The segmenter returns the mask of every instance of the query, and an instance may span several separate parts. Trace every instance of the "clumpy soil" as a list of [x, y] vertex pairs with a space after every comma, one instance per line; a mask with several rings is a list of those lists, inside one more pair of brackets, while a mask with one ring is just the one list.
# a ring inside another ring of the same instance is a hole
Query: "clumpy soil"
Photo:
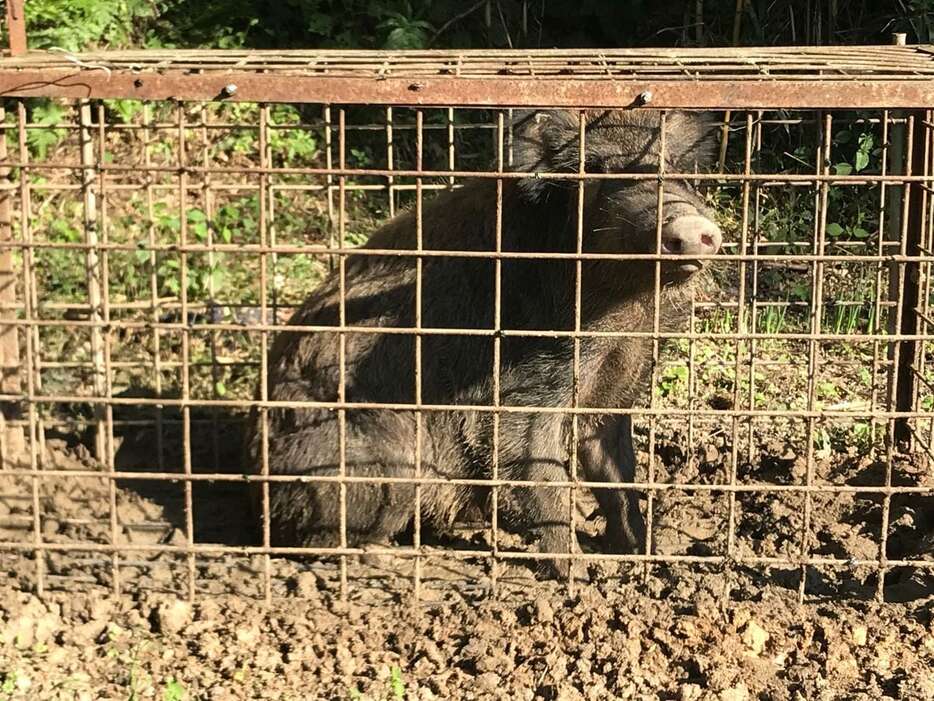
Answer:
[[313, 577], [303, 577], [294, 594], [265, 605], [230, 595], [203, 599], [194, 604], [156, 594], [116, 597], [58, 593], [44, 601], [4, 588], [2, 603], [6, 618], [0, 655], [10, 698], [121, 699], [125, 698], [390, 699], [596, 699], [619, 698], [719, 699], [934, 699], [934, 629], [929, 606], [887, 605], [881, 608], [843, 603], [792, 605], [786, 596], [770, 595], [722, 610], [714, 593], [717, 581], [703, 582], [687, 604], [656, 600], [628, 586], [587, 585], [570, 597], [560, 587], [544, 582], [522, 599], [463, 601], [442, 606], [416, 607], [404, 604], [340, 603], [332, 594], [318, 589]]
[[[191, 493], [194, 542], [234, 548], [226, 553], [153, 553], [146, 546], [187, 544], [186, 497], [182, 483], [128, 480], [114, 484], [93, 474], [102, 468], [79, 443], [47, 440], [36, 469], [62, 471], [39, 479], [0, 473], [0, 586], [0, 699], [534, 699], [934, 699], [934, 570], [923, 567], [891, 568], [884, 578], [884, 604], [875, 603], [879, 567], [849, 563], [879, 558], [884, 503], [878, 495], [831, 493], [812, 494], [808, 523], [804, 523], [804, 496], [793, 492], [724, 494], [715, 490], [663, 489], [653, 500], [656, 552], [694, 557], [732, 552], [742, 557], [790, 558], [799, 552], [804, 532], [810, 554], [836, 560], [828, 566], [726, 564], [682, 561], [650, 566], [590, 561], [572, 584], [541, 579], [522, 559], [497, 563], [494, 587], [490, 560], [462, 554], [489, 547], [489, 526], [465, 523], [447, 533], [425, 533], [426, 555], [418, 562], [419, 598], [413, 597], [416, 562], [403, 556], [346, 558], [347, 589], [342, 596], [340, 561], [329, 559], [266, 557], [234, 549], [254, 543], [255, 534], [245, 513], [243, 485], [233, 482], [195, 483]], [[655, 480], [676, 484], [723, 484], [732, 447], [715, 439], [691, 452], [676, 434], [656, 437]], [[930, 491], [891, 498], [886, 554], [891, 559], [931, 561], [934, 512]], [[794, 484], [802, 481], [806, 462], [782, 442], [764, 442], [754, 461], [740, 461], [735, 477], [738, 484]], [[820, 485], [879, 485], [887, 476], [882, 464], [865, 455], [820, 455], [811, 478]], [[579, 494], [579, 538], [584, 552], [600, 552], [601, 521], [586, 494]], [[892, 484], [933, 487], [930, 468], [902, 456], [892, 464]], [[151, 469], [151, 441], [135, 447], [123, 442], [117, 452], [120, 470]], [[37, 542], [33, 503], [39, 504], [38, 533], [43, 543], [86, 545], [85, 551], [48, 551], [38, 557], [23, 546]], [[527, 552], [532, 547], [517, 534], [500, 532], [502, 551]], [[113, 541], [127, 548], [116, 557], [99, 547]], [[797, 599], [802, 575], [806, 586], [803, 605]], [[209, 469], [195, 456], [194, 471]]]

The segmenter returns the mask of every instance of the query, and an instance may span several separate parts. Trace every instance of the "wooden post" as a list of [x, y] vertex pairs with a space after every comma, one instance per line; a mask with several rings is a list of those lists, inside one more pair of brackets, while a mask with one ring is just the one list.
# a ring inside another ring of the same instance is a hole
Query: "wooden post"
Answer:
[[27, 49], [26, 30], [24, 10], [24, 0], [6, 0], [6, 23], [10, 56], [16, 56], [26, 53]]

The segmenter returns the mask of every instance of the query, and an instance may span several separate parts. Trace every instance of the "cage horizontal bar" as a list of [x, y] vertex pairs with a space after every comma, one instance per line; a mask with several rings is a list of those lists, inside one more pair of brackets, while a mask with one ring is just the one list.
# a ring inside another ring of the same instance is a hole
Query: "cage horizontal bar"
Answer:
[[405, 477], [341, 475], [271, 474], [270, 475], [208, 472], [191, 473], [112, 470], [107, 471], [46, 469], [0, 469], [0, 475], [27, 479], [48, 480], [63, 478], [93, 478], [107, 480], [185, 482], [288, 483], [374, 484], [470, 486], [493, 487], [538, 487], [604, 489], [627, 489], [641, 492], [658, 491], [762, 493], [885, 494], [934, 494], [934, 486], [839, 485], [831, 484], [772, 484], [766, 483], [740, 484], [653, 482], [623, 482], [574, 480], [536, 480], [477, 478]]
[[934, 411], [901, 411], [864, 409], [859, 411], [845, 411], [826, 409], [771, 409], [722, 409], [633, 407], [629, 408], [603, 407], [565, 407], [543, 406], [455, 404], [352, 402], [248, 400], [200, 399], [189, 398], [111, 397], [72, 395], [46, 395], [0, 394], [0, 402], [24, 402], [30, 404], [80, 404], [122, 406], [145, 406], [195, 408], [318, 409], [332, 411], [372, 410], [422, 412], [474, 412], [496, 414], [514, 413], [529, 414], [662, 416], [667, 418], [684, 416], [754, 418], [758, 417], [805, 418], [878, 419], [919, 418], [934, 419]]
[[[108, 301], [108, 307], [111, 312], [146, 311], [181, 311], [183, 304], [176, 298], [161, 298], [127, 302]], [[259, 314], [261, 309], [257, 304], [219, 299], [209, 302], [188, 302], [185, 307], [189, 313], [201, 313], [228, 310], [242, 310]], [[61, 312], [77, 314], [89, 314], [96, 309], [88, 303], [76, 302], [40, 302], [34, 309], [40, 312]], [[835, 307], [847, 307], [873, 305], [877, 304], [882, 308], [894, 307], [898, 305], [897, 301], [829, 299], [820, 303], [824, 306]], [[793, 308], [798, 307], [806, 309], [811, 307], [811, 302], [787, 299], [779, 300], [766, 298], [750, 300], [748, 304], [754, 304], [760, 309], [776, 307]], [[694, 301], [694, 307], [698, 310], [723, 309], [735, 309], [739, 307], [739, 302], [735, 300], [718, 300], [716, 301]], [[275, 305], [269, 304], [267, 309], [275, 309], [283, 311], [300, 309], [302, 305], [298, 302], [278, 301]], [[25, 311], [27, 307], [24, 303], [0, 303], [0, 311]], [[934, 320], [928, 322], [934, 324]]]
[[353, 333], [365, 335], [446, 336], [469, 336], [535, 338], [630, 338], [704, 340], [764, 340], [887, 343], [934, 340], [934, 334], [836, 333], [816, 333], [794, 332], [781, 333], [753, 332], [633, 331], [486, 329], [477, 328], [342, 326], [273, 324], [199, 323], [103, 320], [37, 319], [4, 319], [0, 326], [103, 329], [108, 330], [154, 330], [204, 333], [210, 331], [327, 333], [340, 334]]
[[[544, 251], [468, 250], [425, 248], [383, 248], [328, 246], [324, 244], [289, 245], [285, 244], [267, 245], [258, 244], [220, 243], [209, 244], [191, 243], [150, 244], [146, 241], [138, 243], [28, 241], [10, 240], [0, 242], [0, 250], [11, 249], [27, 250], [40, 249], [87, 251], [106, 251], [182, 253], [191, 254], [215, 252], [249, 254], [278, 253], [347, 256], [454, 258], [551, 260], [662, 261], [724, 261], [808, 263], [818, 262], [879, 263], [934, 263], [934, 254], [906, 255], [892, 253], [874, 254], [858, 254], [764, 253], [724, 253], [706, 254], [567, 252]], [[760, 248], [783, 244], [757, 242]]]
[[391, 548], [315, 547], [301, 548], [297, 547], [231, 546], [209, 544], [171, 545], [88, 543], [64, 544], [43, 542], [37, 543], [20, 543], [0, 542], [0, 550], [27, 552], [105, 552], [117, 554], [124, 552], [142, 552], [158, 554], [191, 555], [296, 555], [319, 556], [392, 555], [403, 557], [423, 557], [455, 559], [540, 560], [568, 559], [584, 561], [647, 563], [743, 564], [769, 566], [828, 566], [851, 567], [905, 567], [923, 569], [934, 569], [934, 560], [926, 560], [806, 557], [792, 558], [741, 555], [736, 553], [729, 555], [708, 555], [587, 553], [527, 552], [507, 550], [438, 549], [423, 545], [419, 550], [408, 547]]
[[[124, 173], [168, 173], [173, 175], [214, 174], [234, 174], [252, 176], [275, 175], [293, 175], [347, 177], [399, 177], [447, 179], [452, 178], [498, 180], [534, 179], [575, 182], [597, 180], [658, 181], [714, 181], [721, 184], [726, 183], [767, 182], [771, 184], [792, 183], [812, 184], [825, 182], [841, 186], [882, 183], [934, 183], [934, 173], [917, 175], [897, 174], [840, 175], [832, 174], [790, 173], [645, 172], [572, 172], [436, 169], [405, 169], [329, 167], [212, 166], [180, 165], [122, 165], [110, 163], [85, 164], [72, 162], [6, 160], [1, 163], [6, 167], [37, 171], [48, 170], [67, 170]], [[95, 190], [100, 189], [95, 185], [89, 186]], [[340, 186], [331, 185], [336, 191]]]
[[[38, 370], [43, 371], [69, 369], [95, 370], [96, 366], [93, 360], [79, 361], [64, 361], [53, 359], [57, 356], [42, 355]], [[187, 367], [200, 369], [213, 368], [260, 368], [260, 360], [241, 361], [218, 359], [214, 362], [202, 361], [188, 363]], [[150, 357], [136, 360], [110, 360], [111, 369], [153, 370], [155, 363]], [[756, 360], [756, 367], [764, 368], [787, 367], [798, 367], [798, 364], [790, 360]], [[715, 358], [708, 358], [703, 361], [704, 368], [722, 368], [733, 367], [734, 361], [719, 360]], [[834, 359], [834, 367], [865, 367], [866, 362], [858, 360], [842, 360]], [[173, 370], [184, 366], [183, 361], [162, 359], [158, 364], [163, 370]], [[659, 360], [659, 369], [686, 366], [686, 360]], [[880, 368], [893, 365], [893, 361], [881, 358], [878, 362]], [[6, 365], [3, 369], [7, 371], [26, 369], [21, 365]], [[7, 419], [7, 426], [18, 425], [29, 425]]]
[[533, 50], [492, 52], [462, 51], [208, 51], [198, 50], [95, 52], [80, 53], [40, 52], [0, 60], [0, 94], [7, 96], [41, 96], [175, 100], [218, 100], [438, 106], [516, 106], [627, 107], [644, 104], [639, 96], [651, 91], [652, 108], [922, 108], [934, 103], [934, 60], [928, 46], [866, 46], [862, 47], [643, 49], [553, 51]]

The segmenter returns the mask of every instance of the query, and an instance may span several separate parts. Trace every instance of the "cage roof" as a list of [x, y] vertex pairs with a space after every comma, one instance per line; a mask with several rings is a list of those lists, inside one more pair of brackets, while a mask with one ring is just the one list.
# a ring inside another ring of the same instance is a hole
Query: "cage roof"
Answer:
[[367, 51], [311, 50], [274, 51], [212, 50], [149, 50], [73, 53], [61, 51], [36, 52], [0, 59], [0, 91], [7, 96], [57, 96], [77, 98], [118, 98], [203, 100], [220, 99], [265, 102], [368, 103], [449, 106], [543, 106], [691, 108], [922, 108], [934, 105], [934, 46], [873, 46], [578, 50], [525, 50]]

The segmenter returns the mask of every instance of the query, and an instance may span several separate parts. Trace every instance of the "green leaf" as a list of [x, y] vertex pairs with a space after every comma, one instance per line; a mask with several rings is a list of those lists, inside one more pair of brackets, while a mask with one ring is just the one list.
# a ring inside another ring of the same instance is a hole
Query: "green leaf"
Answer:
[[171, 677], [169, 677], [163, 691], [163, 701], [183, 701], [186, 697], [186, 693], [185, 689], [178, 681]]
[[399, 26], [392, 30], [387, 37], [385, 44], [385, 48], [390, 49], [419, 49], [423, 48], [427, 45], [428, 37], [422, 22], [414, 22], [405, 26]]
[[390, 684], [394, 697], [401, 700], [405, 698], [405, 686], [402, 677], [401, 669], [394, 665], [391, 670]]
[[827, 235], [836, 238], [843, 234], [844, 230], [840, 224], [834, 222], [827, 225], [826, 229]]
[[210, 281], [215, 294], [222, 288], [226, 277], [225, 271], [216, 265], [210, 274]]
[[310, 33], [326, 36], [330, 35], [333, 31], [335, 18], [328, 14], [323, 12], [316, 12], [307, 18], [306, 27]]
[[856, 171], [859, 172], [866, 168], [868, 166], [870, 157], [868, 152], [860, 150], [855, 155], [855, 160], [854, 162]]
[[191, 225], [191, 230], [199, 242], [204, 242], [207, 238], [208, 230], [207, 225], [203, 222], [196, 222]]
[[861, 227], [855, 227], [851, 232], [853, 237], [860, 239], [864, 239], [869, 238], [870, 234], [869, 232]]
[[846, 162], [837, 163], [834, 167], [835, 173], [837, 175], [845, 176], [851, 174], [853, 170], [853, 166]]

